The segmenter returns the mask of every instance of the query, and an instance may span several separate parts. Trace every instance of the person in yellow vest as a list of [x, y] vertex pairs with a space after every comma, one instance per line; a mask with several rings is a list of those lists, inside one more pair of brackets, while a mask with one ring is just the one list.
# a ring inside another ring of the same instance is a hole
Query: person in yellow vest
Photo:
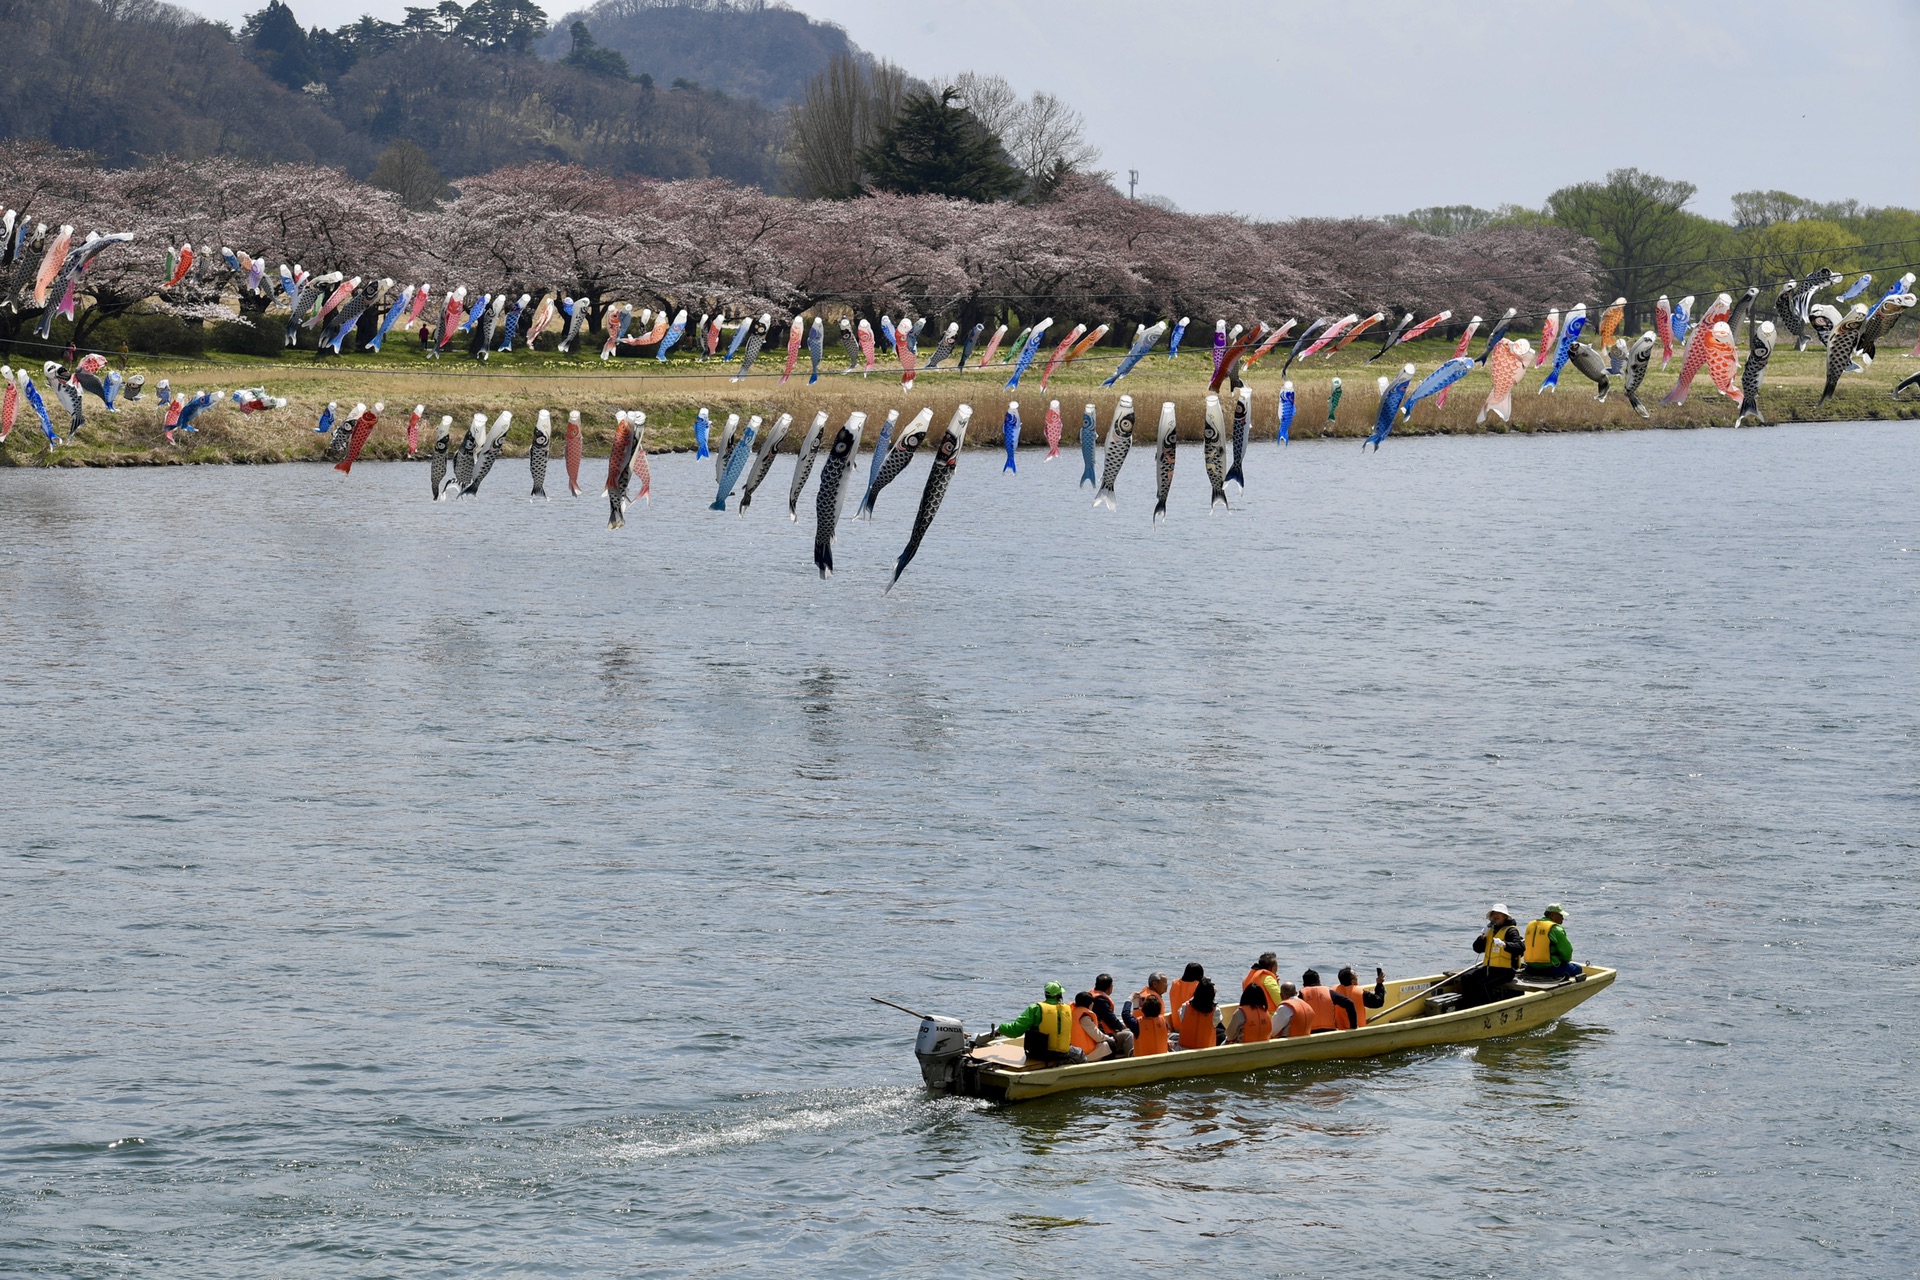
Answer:
[[1270, 1011], [1278, 1009], [1280, 1000], [1279, 991], [1280, 981], [1277, 975], [1277, 954], [1271, 951], [1261, 954], [1240, 984], [1243, 991], [1249, 986], [1260, 985], [1267, 998], [1266, 1008]]
[[991, 1034], [984, 1035], [978, 1043], [986, 1043], [995, 1034], [1004, 1037], [1023, 1037], [1026, 1057], [1031, 1061], [1059, 1064], [1078, 1059], [1073, 1040], [1074, 1006], [1066, 1002], [1063, 987], [1057, 982], [1049, 982], [1044, 987], [1043, 1000], [1030, 1006], [1012, 1021], [998, 1025]]
[[1542, 917], [1531, 922], [1525, 931], [1523, 956], [1526, 976], [1548, 978], [1576, 978], [1583, 974], [1583, 967], [1572, 962], [1573, 949], [1564, 928], [1564, 910], [1559, 903], [1548, 904]]
[[1464, 1004], [1473, 1005], [1505, 998], [1518, 971], [1524, 954], [1524, 943], [1521, 931], [1505, 904], [1496, 902], [1488, 911], [1486, 928], [1474, 939], [1472, 950], [1482, 955], [1484, 968], [1470, 979], [1462, 982]]

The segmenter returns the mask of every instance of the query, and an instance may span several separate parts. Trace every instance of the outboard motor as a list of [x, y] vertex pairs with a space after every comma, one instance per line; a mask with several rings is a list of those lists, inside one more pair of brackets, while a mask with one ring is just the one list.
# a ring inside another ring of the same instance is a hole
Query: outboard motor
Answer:
[[963, 1024], [955, 1018], [927, 1015], [922, 1018], [916, 1042], [915, 1053], [921, 1068], [925, 1084], [932, 1089], [951, 1092], [955, 1087], [959, 1066], [969, 1047]]

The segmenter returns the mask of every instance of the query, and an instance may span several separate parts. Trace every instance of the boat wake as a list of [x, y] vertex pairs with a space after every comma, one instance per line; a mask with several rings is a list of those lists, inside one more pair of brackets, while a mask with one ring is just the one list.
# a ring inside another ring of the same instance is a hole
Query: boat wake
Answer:
[[885, 1122], [883, 1127], [895, 1131], [927, 1110], [929, 1099], [922, 1088], [886, 1088], [827, 1090], [798, 1095], [763, 1095], [753, 1100], [762, 1111], [748, 1116], [733, 1108], [704, 1114], [661, 1117], [647, 1122], [645, 1128], [652, 1131], [620, 1141], [612, 1153], [616, 1160], [646, 1161], [748, 1146], [798, 1135], [831, 1132], [844, 1135]]

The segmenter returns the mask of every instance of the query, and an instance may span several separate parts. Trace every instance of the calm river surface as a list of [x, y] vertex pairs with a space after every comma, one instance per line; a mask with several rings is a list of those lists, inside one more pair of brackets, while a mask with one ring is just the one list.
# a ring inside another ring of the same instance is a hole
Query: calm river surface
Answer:
[[[1243, 507], [1210, 518], [1199, 449], [1182, 448], [1170, 521], [1152, 529], [1152, 450], [1135, 449], [1115, 513], [1091, 513], [1076, 458], [969, 452], [921, 556], [891, 597], [881, 591], [919, 500], [922, 460], [840, 541], [835, 579], [813, 576], [810, 520], [787, 522], [784, 459], [745, 518], [709, 512], [711, 464], [655, 458], [655, 498], [612, 534], [600, 499], [528, 505], [525, 461], [504, 459], [478, 500], [431, 505], [424, 465], [0, 473], [0, 742], [7, 764], [0, 912], [0, 1271], [9, 1275], [266, 1276], [1109, 1274], [1214, 1261], [1231, 1274], [1909, 1274], [1920, 1264], [1915, 861], [1920, 853], [1920, 431], [1897, 423], [1739, 431], [1401, 440], [1365, 457], [1351, 442], [1255, 445]], [[1268, 947], [1284, 969], [1457, 967], [1494, 898], [1527, 917], [1562, 899], [1579, 956], [1620, 967], [1620, 983], [1550, 1029], [1476, 1047], [1000, 1109], [924, 1095], [910, 1050], [914, 1024], [868, 994], [985, 1023], [1014, 1015], [1052, 977], [1076, 990], [1105, 968], [1127, 985], [1193, 958], [1234, 979]]]

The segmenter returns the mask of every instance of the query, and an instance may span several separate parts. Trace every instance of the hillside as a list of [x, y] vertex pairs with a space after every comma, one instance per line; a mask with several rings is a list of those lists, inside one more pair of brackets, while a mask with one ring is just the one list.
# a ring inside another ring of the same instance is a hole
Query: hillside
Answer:
[[719, 177], [747, 185], [775, 186], [778, 118], [759, 102], [667, 81], [606, 75], [534, 56], [529, 40], [470, 19], [511, 9], [497, 0], [475, 0], [461, 20], [399, 25], [363, 20], [332, 31], [301, 31], [283, 8], [269, 4], [239, 33], [154, 0], [0, 0], [0, 49], [8, 50], [9, 75], [0, 78], [0, 137], [45, 142], [91, 152], [109, 165], [123, 166], [164, 155], [185, 159], [227, 156], [258, 163], [316, 163], [367, 176], [384, 150], [400, 140], [417, 144], [446, 179], [536, 160], [566, 160], [621, 173], [667, 178]]
[[645, 74], [665, 85], [678, 79], [777, 107], [798, 100], [808, 80], [837, 55], [857, 51], [843, 30], [790, 9], [766, 5], [758, 0], [604, 0], [558, 19], [538, 47], [543, 56], [558, 59], [568, 53], [570, 23], [584, 20], [598, 44], [623, 54], [634, 76]]

